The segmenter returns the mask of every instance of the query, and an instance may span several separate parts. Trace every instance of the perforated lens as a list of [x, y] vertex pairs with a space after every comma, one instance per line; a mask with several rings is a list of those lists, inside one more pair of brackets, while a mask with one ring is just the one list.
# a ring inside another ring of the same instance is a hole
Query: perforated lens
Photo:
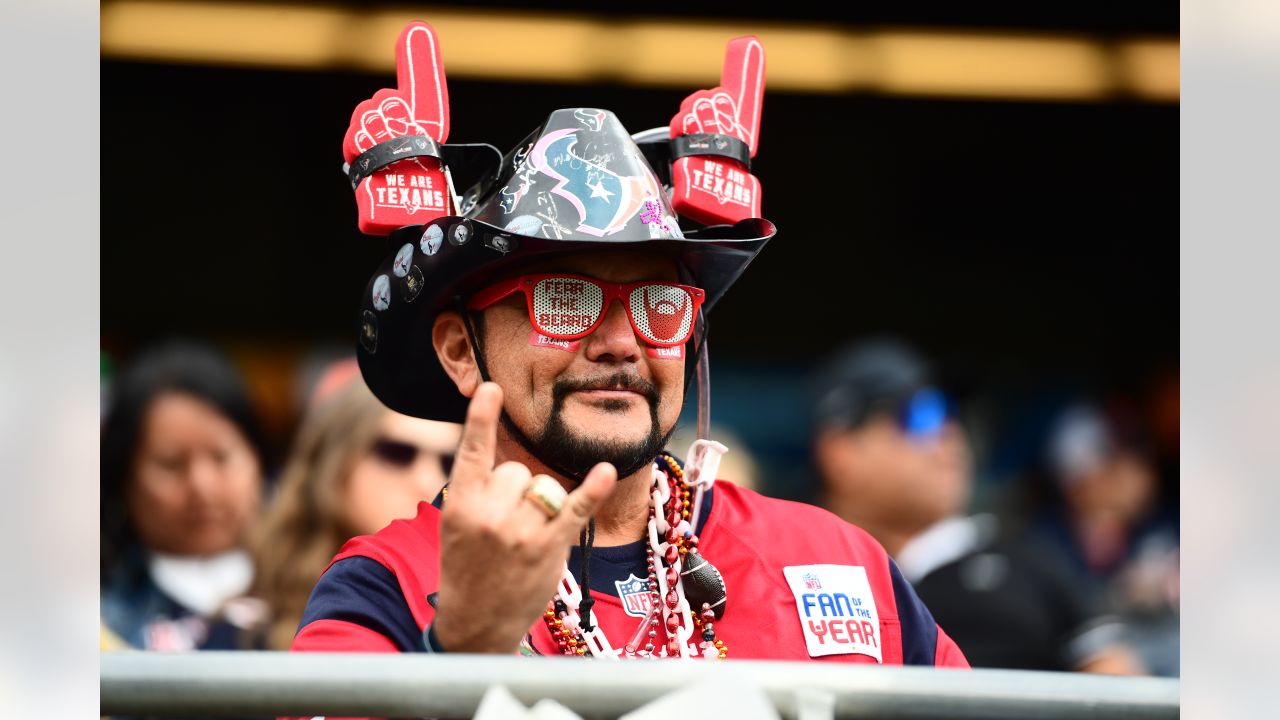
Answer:
[[650, 342], [662, 344], [683, 342], [689, 335], [694, 315], [694, 303], [688, 292], [680, 287], [664, 284], [650, 284], [633, 289], [629, 299], [631, 315], [640, 334]]
[[594, 284], [580, 279], [564, 277], [541, 279], [535, 285], [533, 291], [533, 323], [542, 334], [554, 337], [582, 336], [593, 326], [600, 315], [603, 304], [603, 294], [600, 288]]

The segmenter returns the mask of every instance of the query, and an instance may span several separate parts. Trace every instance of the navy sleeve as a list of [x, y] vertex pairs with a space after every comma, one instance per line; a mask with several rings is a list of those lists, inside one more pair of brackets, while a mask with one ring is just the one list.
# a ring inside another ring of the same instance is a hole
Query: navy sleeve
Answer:
[[349, 622], [367, 628], [392, 640], [401, 652], [420, 652], [424, 650], [421, 631], [403, 595], [396, 577], [383, 565], [368, 557], [355, 556], [340, 560], [332, 565], [321, 577], [309, 598], [300, 627], [318, 620], [327, 619]]
[[920, 599], [911, 585], [907, 582], [891, 558], [889, 561], [896, 606], [900, 622], [904, 665], [920, 665], [933, 666], [935, 662], [938, 636], [936, 621]]

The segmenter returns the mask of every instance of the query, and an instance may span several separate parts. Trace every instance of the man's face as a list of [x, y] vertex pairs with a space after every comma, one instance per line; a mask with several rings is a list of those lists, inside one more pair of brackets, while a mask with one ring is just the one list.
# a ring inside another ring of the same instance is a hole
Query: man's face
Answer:
[[970, 453], [962, 428], [952, 420], [946, 421], [938, 432], [916, 437], [906, 432], [892, 416], [877, 414], [856, 429], [839, 431], [826, 446], [829, 457], [830, 479], [858, 501], [863, 522], [915, 533], [950, 515], [962, 512], [968, 503], [970, 488]]
[[[613, 300], [598, 328], [569, 349], [530, 342], [533, 329], [529, 319], [525, 295], [517, 293], [484, 311], [482, 348], [491, 378], [505, 390], [505, 409], [516, 428], [541, 446], [544, 456], [568, 470], [583, 474], [598, 461], [610, 461], [621, 469], [651, 460], [661, 448], [679, 416], [684, 389], [684, 359], [651, 357], [644, 342], [635, 333], [621, 303]], [[565, 272], [592, 277], [606, 282], [679, 281], [674, 262], [632, 250], [594, 253], [523, 267], [518, 274]]]

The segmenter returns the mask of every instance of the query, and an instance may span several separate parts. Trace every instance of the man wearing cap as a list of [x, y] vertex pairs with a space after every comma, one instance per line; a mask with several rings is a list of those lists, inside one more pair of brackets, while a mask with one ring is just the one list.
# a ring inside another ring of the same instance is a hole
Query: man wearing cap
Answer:
[[1078, 586], [1024, 544], [1001, 539], [997, 519], [991, 515], [965, 516], [973, 484], [969, 444], [925, 360], [911, 347], [895, 339], [881, 338], [854, 343], [834, 355], [817, 374], [813, 449], [824, 507], [866, 529], [883, 544], [974, 666], [1024, 669], [1124, 673], [1140, 672], [1132, 653], [1119, 640], [1121, 624], [1094, 608]]
[[[694, 94], [681, 112], [693, 117], [722, 94], [732, 100], [732, 122], [699, 125], [678, 114], [670, 129], [640, 134], [642, 149], [611, 112], [590, 108], [557, 109], [523, 142], [463, 196], [458, 212], [391, 231], [392, 249], [364, 295], [358, 356], [364, 379], [383, 402], [404, 414], [466, 423], [447, 490], [409, 519], [348, 543], [318, 581], [294, 644], [294, 650], [481, 652], [604, 657], [759, 658], [968, 667], [962, 655], [934, 621], [879, 545], [869, 535], [818, 508], [766, 498], [714, 478], [722, 445], [696, 441], [684, 461], [664, 449], [696, 375], [700, 415], [706, 418], [706, 316], [775, 231], [758, 216], [759, 184], [748, 170], [758, 137], [763, 58], [754, 37], [731, 42], [722, 87]], [[752, 189], [752, 198], [739, 209], [698, 201], [688, 164]], [[438, 154], [455, 178], [468, 170], [465, 155], [446, 146]], [[377, 147], [347, 154], [353, 172]]]

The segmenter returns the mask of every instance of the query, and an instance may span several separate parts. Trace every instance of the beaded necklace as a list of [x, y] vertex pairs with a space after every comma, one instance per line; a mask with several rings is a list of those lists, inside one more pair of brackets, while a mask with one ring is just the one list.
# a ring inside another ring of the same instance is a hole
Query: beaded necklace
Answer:
[[[679, 462], [664, 452], [653, 466], [653, 484], [648, 515], [648, 546], [646, 553], [650, 609], [624, 647], [614, 650], [591, 614], [591, 631], [582, 631], [576, 609], [583, 593], [566, 565], [558, 592], [548, 604], [543, 619], [562, 654], [611, 658], [699, 657], [709, 659], [726, 659], [728, 652], [726, 644], [716, 636], [714, 623], [724, 606], [724, 586], [719, 574], [697, 551], [698, 539], [690, 522], [692, 505], [691, 492]], [[692, 601], [701, 607], [692, 613], [685, 585], [692, 575], [698, 584], [691, 585]], [[658, 640], [659, 628], [665, 629], [666, 643]], [[709, 581], [719, 591], [706, 589]]]

